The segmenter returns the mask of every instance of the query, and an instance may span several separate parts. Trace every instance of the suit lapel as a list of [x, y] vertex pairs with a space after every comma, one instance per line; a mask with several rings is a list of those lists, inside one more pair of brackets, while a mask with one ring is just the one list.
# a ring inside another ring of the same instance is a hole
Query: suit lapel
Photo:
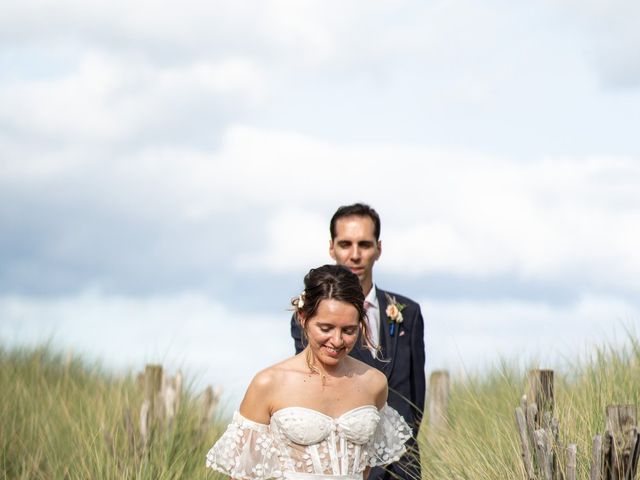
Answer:
[[386, 364], [383, 370], [387, 377], [391, 376], [395, 364], [394, 360], [395, 356], [397, 340], [399, 333], [398, 325], [396, 325], [395, 331], [393, 337], [390, 334], [389, 322], [386, 314], [386, 310], [388, 306], [388, 302], [384, 291], [377, 288], [377, 297], [380, 310], [380, 337], [385, 342], [383, 349], [384, 358], [390, 360]]
[[390, 337], [386, 312], [387, 305], [388, 303], [384, 291], [376, 287], [376, 295], [378, 300], [380, 325], [379, 326], [379, 336], [382, 348], [382, 352], [385, 358], [391, 358], [392, 354], [391, 347], [392, 342]]

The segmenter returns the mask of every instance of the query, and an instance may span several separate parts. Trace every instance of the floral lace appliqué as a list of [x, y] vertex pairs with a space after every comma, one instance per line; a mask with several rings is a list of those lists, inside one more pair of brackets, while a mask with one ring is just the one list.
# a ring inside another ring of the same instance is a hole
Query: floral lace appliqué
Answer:
[[270, 426], [253, 422], [236, 413], [232, 422], [207, 455], [207, 466], [239, 480], [264, 480], [281, 477], [287, 472], [310, 473], [328, 475], [347, 475], [360, 474], [368, 466], [384, 465], [398, 460], [406, 450], [404, 445], [411, 435], [411, 430], [402, 417], [393, 409], [386, 405], [380, 411], [371, 404], [348, 411], [336, 419], [314, 410], [300, 407], [289, 407], [273, 413]]

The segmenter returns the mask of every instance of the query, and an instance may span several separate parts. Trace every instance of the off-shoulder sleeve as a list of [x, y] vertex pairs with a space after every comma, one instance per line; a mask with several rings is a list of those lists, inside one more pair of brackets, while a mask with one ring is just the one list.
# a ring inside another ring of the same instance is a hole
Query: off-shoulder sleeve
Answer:
[[412, 434], [411, 429], [401, 415], [394, 409], [386, 405], [380, 411], [380, 419], [372, 439], [367, 445], [367, 463], [370, 467], [385, 465], [395, 462], [406, 452], [405, 444]]
[[280, 477], [281, 474], [276, 446], [268, 425], [257, 423], [243, 417], [240, 413], [236, 412], [233, 417], [233, 421], [229, 425], [224, 433], [209, 451], [206, 458], [206, 466], [239, 480], [263, 480]]

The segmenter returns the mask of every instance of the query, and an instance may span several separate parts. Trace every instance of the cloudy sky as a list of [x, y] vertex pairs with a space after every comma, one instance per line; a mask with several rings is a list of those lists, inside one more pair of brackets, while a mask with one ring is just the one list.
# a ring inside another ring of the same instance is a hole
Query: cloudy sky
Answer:
[[337, 206], [358, 201], [370, 202], [382, 216], [383, 255], [376, 268], [376, 283], [419, 300], [426, 320], [427, 369], [471, 370], [505, 357], [517, 363], [538, 357], [542, 366], [556, 365], [640, 323], [640, 136], [640, 3], [629, 0], [468, 1], [348, 0], [153, 1], [5, 0], [0, 7], [0, 339], [5, 346], [46, 340], [117, 368], [141, 369], [148, 360], [185, 370], [196, 382], [223, 385], [233, 405], [255, 371], [290, 354], [288, 301], [299, 292], [304, 272], [328, 261], [328, 221]]

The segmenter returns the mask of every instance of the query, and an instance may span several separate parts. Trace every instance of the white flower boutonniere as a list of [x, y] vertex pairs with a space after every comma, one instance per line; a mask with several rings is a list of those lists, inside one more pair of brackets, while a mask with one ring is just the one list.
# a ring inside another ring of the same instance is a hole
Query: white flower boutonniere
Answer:
[[385, 296], [387, 300], [388, 304], [385, 312], [388, 320], [389, 326], [389, 332], [391, 337], [393, 337], [395, 332], [395, 325], [403, 322], [402, 310], [407, 306], [398, 302], [395, 297], [392, 296], [385, 292]]

